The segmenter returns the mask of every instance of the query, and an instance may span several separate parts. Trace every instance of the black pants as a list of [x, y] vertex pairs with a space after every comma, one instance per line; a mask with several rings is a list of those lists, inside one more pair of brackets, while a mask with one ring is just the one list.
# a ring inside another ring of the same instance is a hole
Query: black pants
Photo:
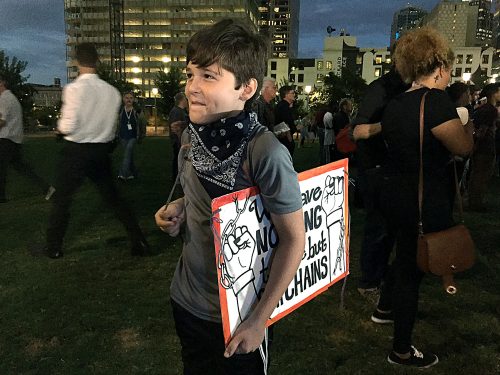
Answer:
[[264, 372], [263, 362], [258, 349], [251, 353], [239, 355], [235, 354], [229, 358], [225, 358], [223, 355], [225, 348], [223, 335], [222, 324], [212, 322], [200, 319], [190, 313], [173, 300], [171, 302], [176, 329], [177, 334], [180, 340], [182, 348], [181, 352], [184, 369], [183, 375], [262, 375]]
[[74, 194], [83, 183], [87, 176], [97, 187], [103, 199], [113, 210], [115, 214], [125, 227], [132, 242], [142, 240], [142, 234], [136, 219], [124, 200], [120, 198], [112, 175], [110, 155], [110, 144], [104, 143], [92, 143], [81, 144], [70, 142], [65, 142], [56, 173], [55, 193], [54, 193], [47, 231], [47, 244], [50, 250], [57, 251], [62, 250], [63, 240], [70, 218], [70, 208]]
[[7, 171], [8, 166], [10, 165], [21, 174], [29, 178], [33, 183], [39, 187], [42, 192], [46, 192], [49, 186], [49, 185], [43, 178], [36, 174], [32, 167], [23, 159], [22, 152], [22, 145], [5, 138], [0, 138], [0, 199], [4, 200], [5, 198]]
[[388, 232], [386, 221], [381, 209], [381, 192], [383, 175], [380, 168], [373, 168], [362, 172], [358, 176], [358, 182], [365, 210], [364, 236], [362, 241], [360, 257], [361, 277], [359, 287], [366, 289], [379, 287], [387, 269], [388, 260], [395, 242], [394, 236]]
[[[381, 193], [382, 208], [387, 220], [389, 231], [396, 235], [396, 255], [383, 280], [380, 299], [378, 308], [382, 310], [392, 310], [394, 314], [394, 329], [393, 350], [401, 354], [409, 352], [412, 341], [412, 333], [418, 308], [419, 289], [423, 274], [417, 267], [416, 259], [418, 231], [417, 227], [418, 219], [418, 176], [392, 176], [384, 178]], [[452, 210], [448, 200], [438, 202], [439, 206], [425, 205], [425, 193], [424, 196], [423, 219], [425, 233], [446, 229], [453, 225]]]

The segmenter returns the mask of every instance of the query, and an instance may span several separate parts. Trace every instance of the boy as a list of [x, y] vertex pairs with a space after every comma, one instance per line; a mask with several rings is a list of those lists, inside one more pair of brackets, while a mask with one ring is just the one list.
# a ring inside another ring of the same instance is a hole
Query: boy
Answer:
[[[261, 37], [249, 31], [241, 24], [231, 20], [225, 20], [195, 34], [187, 45], [187, 80], [185, 92], [189, 102], [191, 148], [189, 154], [189, 161], [185, 162], [182, 183], [185, 196], [159, 209], [155, 216], [157, 225], [172, 237], [178, 235], [182, 227], [185, 232], [183, 250], [171, 286], [171, 300], [176, 330], [181, 342], [184, 374], [264, 374], [264, 366], [257, 349], [263, 341], [266, 323], [296, 271], [303, 253], [305, 236], [300, 192], [297, 177], [289, 154], [271, 132], [257, 122], [256, 113], [244, 111], [245, 103], [253, 98], [264, 75], [266, 64], [266, 46]], [[249, 317], [239, 326], [228, 346], [224, 349], [220, 310], [213, 235], [210, 226], [212, 198], [255, 185], [259, 186], [265, 207], [269, 211], [280, 239], [265, 290]]]

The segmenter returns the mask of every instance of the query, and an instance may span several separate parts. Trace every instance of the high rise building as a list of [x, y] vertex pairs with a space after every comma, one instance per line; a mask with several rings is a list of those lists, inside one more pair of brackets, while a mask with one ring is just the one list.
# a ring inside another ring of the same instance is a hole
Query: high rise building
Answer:
[[495, 2], [495, 6], [493, 24], [493, 42], [494, 46], [496, 49], [500, 49], [500, 0], [496, 0]]
[[477, 7], [470, 6], [468, 1], [461, 1], [443, 1], [436, 5], [428, 15], [423, 19], [422, 23], [438, 30], [449, 40], [451, 47], [460, 47], [473, 45], [473, 41], [475, 38]]
[[408, 6], [396, 12], [393, 17], [393, 22], [391, 26], [391, 39], [390, 41], [391, 45], [400, 37], [407, 31], [413, 29], [418, 26], [422, 18], [428, 13], [423, 9], [419, 8], [408, 5]]
[[470, 6], [477, 6], [477, 21], [475, 33], [475, 46], [484, 46], [492, 44], [493, 34], [493, 15], [491, 10], [492, 8], [492, 0], [473, 0], [468, 2]]
[[442, 34], [446, 36], [452, 47], [487, 47], [491, 45], [492, 41], [493, 16], [491, 12], [491, 0], [477, 0], [472, 1], [466, 0], [443, 0], [423, 19], [422, 23], [429, 25], [439, 30]]
[[68, 80], [74, 79], [77, 75], [76, 63], [73, 58], [73, 50], [78, 42], [94, 42], [98, 50], [102, 61], [110, 65], [115, 75], [133, 83], [142, 91], [144, 96], [151, 97], [157, 72], [161, 69], [168, 69], [173, 66], [184, 67], [186, 59], [185, 47], [189, 39], [195, 32], [224, 18], [236, 18], [249, 20], [256, 28], [258, 19], [257, 0], [64, 0], [65, 13]]
[[270, 40], [269, 53], [269, 57], [277, 58], [296, 57], [298, 53], [299, 23], [300, 0], [270, 0], [268, 1], [259, 1], [259, 19], [258, 23], [260, 32]]

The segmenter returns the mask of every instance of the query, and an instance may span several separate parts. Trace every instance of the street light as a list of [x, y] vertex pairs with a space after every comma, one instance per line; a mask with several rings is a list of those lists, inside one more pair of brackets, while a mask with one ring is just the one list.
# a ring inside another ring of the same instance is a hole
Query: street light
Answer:
[[467, 72], [462, 74], [462, 78], [465, 82], [466, 83], [468, 84], [471, 78], [472, 74], [469, 72]]
[[154, 96], [154, 121], [155, 135], [157, 135], [157, 111], [156, 98], [158, 94], [158, 88], [155, 87], [154, 89], [153, 87], [151, 91]]

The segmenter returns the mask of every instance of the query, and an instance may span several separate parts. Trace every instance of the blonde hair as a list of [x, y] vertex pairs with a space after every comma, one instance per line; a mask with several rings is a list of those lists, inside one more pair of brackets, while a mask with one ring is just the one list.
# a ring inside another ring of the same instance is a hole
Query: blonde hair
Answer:
[[407, 33], [398, 41], [394, 55], [396, 69], [404, 80], [408, 82], [414, 81], [422, 77], [425, 77], [433, 73], [435, 69], [441, 67], [449, 70], [452, 67], [454, 59], [454, 55], [446, 39], [436, 30], [427, 26], [413, 30]]

